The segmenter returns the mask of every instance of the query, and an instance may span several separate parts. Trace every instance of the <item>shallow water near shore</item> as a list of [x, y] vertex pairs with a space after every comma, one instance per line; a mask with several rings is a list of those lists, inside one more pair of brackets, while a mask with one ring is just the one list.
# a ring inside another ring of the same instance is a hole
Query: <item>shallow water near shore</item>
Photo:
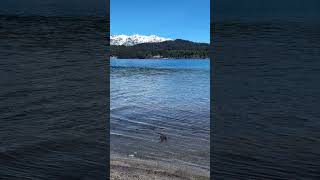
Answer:
[[147, 160], [137, 158], [129, 157], [118, 156], [113, 154], [110, 164], [111, 164], [111, 179], [116, 180], [148, 180], [152, 179], [171, 180], [209, 180], [210, 173], [211, 172], [205, 169], [179, 163], [166, 162]]
[[[209, 162], [210, 152], [209, 148], [210, 124], [209, 114], [210, 108], [210, 81], [209, 60], [202, 60], [198, 59], [188, 60], [181, 59], [177, 60], [168, 59], [164, 60], [156, 59], [157, 60], [147, 59], [142, 60], [132, 59], [111, 59], [111, 66], [110, 80], [111, 92], [111, 155], [120, 155], [126, 157], [134, 157], [138, 158], [184, 164], [202, 168], [209, 169]], [[166, 135], [168, 139], [166, 142], [160, 142], [159, 133]]]

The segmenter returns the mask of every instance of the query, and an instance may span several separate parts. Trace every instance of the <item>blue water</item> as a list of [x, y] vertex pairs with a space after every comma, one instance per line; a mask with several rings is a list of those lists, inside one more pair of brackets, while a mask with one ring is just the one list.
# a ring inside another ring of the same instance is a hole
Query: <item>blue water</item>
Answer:
[[136, 60], [128, 59], [111, 59], [111, 66], [114, 67], [127, 67], [148, 68], [152, 68], [173, 69], [193, 69], [206, 70], [210, 70], [210, 61], [207, 59], [204, 60], [194, 59], [181, 60], [177, 59], [134, 59]]
[[[155, 60], [147, 59], [143, 60], [117, 59], [112, 59], [111, 64], [110, 84], [111, 88], [111, 154], [118, 154], [125, 156], [132, 154], [139, 158], [190, 164], [204, 168], [209, 170], [209, 140], [210, 128], [209, 124], [210, 100], [210, 81], [209, 60], [202, 60], [198, 59], [190, 60]], [[160, 144], [159, 133], [163, 133], [168, 137], [168, 141]]]
[[65, 179], [107, 179], [108, 173], [108, 153], [107, 128], [108, 116], [106, 79], [108, 78], [104, 59], [106, 34], [104, 28], [106, 24], [104, 18], [75, 18], [41, 17], [34, 16], [30, 17], [0, 16], [0, 95], [0, 179], [52, 179], [56, 180]]
[[212, 160], [212, 176], [216, 179], [305, 179], [320, 179], [320, 116], [319, 109], [320, 95], [319, 91], [320, 73], [320, 27], [318, 23], [302, 22], [279, 22], [275, 21], [254, 23], [248, 22], [227, 22], [215, 23], [215, 35], [214, 42], [216, 50], [214, 55], [215, 63], [213, 94], [213, 109], [214, 119], [213, 123]]

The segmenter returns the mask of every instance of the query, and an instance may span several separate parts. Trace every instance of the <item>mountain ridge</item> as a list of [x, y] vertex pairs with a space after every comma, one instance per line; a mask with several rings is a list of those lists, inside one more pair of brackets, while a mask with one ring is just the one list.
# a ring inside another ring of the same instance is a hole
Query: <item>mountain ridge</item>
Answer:
[[110, 38], [110, 45], [120, 46], [123, 45], [127, 46], [131, 46], [144, 43], [154, 43], [166, 41], [172, 41], [173, 39], [161, 37], [156, 35], [142, 35], [138, 34], [130, 35], [126, 35], [120, 34], [122, 35], [111, 35]]

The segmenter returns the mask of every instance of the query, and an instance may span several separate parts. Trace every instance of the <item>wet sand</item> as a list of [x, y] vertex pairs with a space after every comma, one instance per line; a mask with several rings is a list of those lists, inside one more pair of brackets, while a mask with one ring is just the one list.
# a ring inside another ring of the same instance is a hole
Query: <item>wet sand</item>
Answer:
[[187, 165], [181, 165], [164, 162], [155, 161], [151, 160], [144, 160], [132, 157], [133, 158], [122, 157], [119, 156], [111, 158], [111, 180], [129, 180], [127, 179], [135, 180], [154, 180], [152, 179], [161, 180], [209, 180], [209, 170], [199, 168]]

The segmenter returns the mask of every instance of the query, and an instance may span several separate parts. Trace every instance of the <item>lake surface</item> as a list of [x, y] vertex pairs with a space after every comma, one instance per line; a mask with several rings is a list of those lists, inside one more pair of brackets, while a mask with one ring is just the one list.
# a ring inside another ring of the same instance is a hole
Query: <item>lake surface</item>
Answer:
[[320, 179], [320, 114], [319, 110], [320, 94], [320, 60], [320, 25], [318, 21], [283, 20], [275, 21], [215, 21], [214, 45], [215, 49], [214, 55], [215, 59], [213, 95], [213, 109], [214, 119], [213, 123], [212, 160], [212, 176], [217, 179]]
[[[144, 60], [132, 59], [111, 59], [111, 66], [110, 82], [111, 90], [111, 154], [126, 156], [133, 155], [139, 158], [166, 161], [179, 164], [183, 163], [207, 169], [209, 169], [209, 162], [210, 152], [209, 148], [210, 124], [209, 114], [210, 110], [210, 67], [209, 60], [188, 59], [176, 60], [171, 59], [163, 60], [156, 60], [148, 59]], [[168, 141], [160, 143], [159, 133], [163, 133], [168, 137]]]
[[27, 16], [23, 17], [13, 16], [0, 16], [0, 140], [0, 179], [101, 179], [105, 180], [108, 175], [108, 143], [107, 139], [108, 131], [107, 81], [105, 49], [106, 37], [105, 28], [106, 24], [104, 18], [71, 18]]

